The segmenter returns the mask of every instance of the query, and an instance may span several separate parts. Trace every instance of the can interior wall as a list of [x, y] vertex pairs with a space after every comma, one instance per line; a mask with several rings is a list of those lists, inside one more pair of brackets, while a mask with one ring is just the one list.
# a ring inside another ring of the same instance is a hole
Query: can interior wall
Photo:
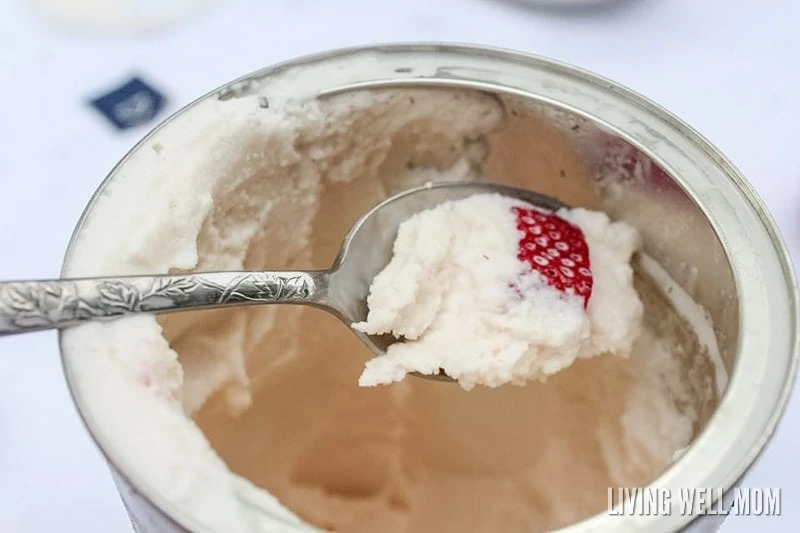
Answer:
[[[713, 368], [688, 347], [681, 362], [696, 384], [690, 407], [698, 412], [692, 448], [653, 483], [667, 487], [731, 487], [742, 475], [773, 430], [790, 389], [796, 364], [796, 294], [791, 267], [773, 224], [744, 180], [709, 144], [676, 119], [640, 97], [585, 72], [534, 57], [481, 48], [440, 45], [393, 45], [341, 51], [302, 59], [248, 76], [208, 95], [176, 115], [141, 142], [109, 177], [112, 181], [131, 159], [157, 145], [169, 146], [198, 110], [207, 103], [246, 98], [261, 106], [271, 95], [292, 90], [300, 97], [330, 99], [353, 91], [403, 88], [418, 91], [454, 90], [496, 100], [504, 112], [503, 125], [488, 135], [458, 141], [458, 153], [474, 149], [481, 172], [493, 181], [525, 187], [556, 196], [568, 204], [603, 210], [638, 227], [645, 249], [710, 316], [721, 357], [731, 378], [723, 398], [699, 392], [713, 379]], [[311, 309], [251, 310], [164, 318], [162, 326], [179, 353], [187, 319], [197, 331], [212, 329], [229, 320], [233, 313], [268, 313], [281, 324], [259, 352], [262, 362], [248, 367], [253, 406], [233, 417], [227, 409], [231, 399], [224, 392], [210, 398], [194, 416], [230, 467], [258, 484], [281, 491], [271, 479], [282, 468], [269, 457], [285, 458], [284, 451], [303, 441], [303, 421], [320, 416], [336, 417], [336, 411], [325, 411], [308, 388], [326, 388], [337, 398], [351, 394], [334, 383], [333, 376], [354, 382], [367, 354], [333, 319]], [[274, 265], [266, 254], [250, 264], [252, 268], [323, 268], [331, 262], [345, 232], [362, 212], [393, 191], [391, 182], [376, 187], [372, 175], [326, 187], [314, 232], [314, 249], [309, 264]], [[452, 409], [469, 407], [474, 417], [493, 417], [492, 409], [508, 410], [516, 398], [488, 397], [421, 382], [411, 385], [423, 404], [438, 406], [438, 412], [419, 427], [431, 430], [459, 417]], [[323, 472], [328, 465], [314, 462], [312, 453], [293, 479], [359, 497], [358, 491], [370, 491], [376, 479], [352, 479], [352, 471], [368, 477], [382, 468], [361, 468], [347, 461], [365, 461], [364, 452], [333, 465], [346, 472]], [[147, 487], [136, 487], [135, 472], [119, 472], [119, 482], [131, 513], [144, 525], [142, 531], [178, 531], [187, 521], [174, 509], [159, 509]], [[605, 491], [595, 516], [564, 531], [619, 530], [627, 525], [639, 531], [673, 531], [692, 520], [677, 512], [662, 517], [604, 517]], [[414, 140], [408, 141], [409, 153], [397, 153], [394, 164], [448, 167], [457, 161], [445, 134], [437, 150], [414, 154]], [[334, 344], [350, 358], [308, 358], [289, 369], [269, 364], [287, 350], [318, 355]], [[473, 444], [460, 449], [469, 463], [502, 460], [472, 433], [464, 433]], [[117, 463], [99, 428], [95, 428], [78, 391], [72, 391], [89, 428], [113, 465]], [[81, 238], [82, 227], [103, 222], [92, 217], [91, 203], [69, 246]], [[446, 465], [450, 458], [441, 450], [422, 450], [428, 461]], [[520, 458], [537, 444], [521, 441], [526, 451], [505, 450], [506, 457]], [[264, 169], [263, 180], [279, 180], [278, 169]], [[663, 308], [654, 290], [649, 309]], [[277, 239], [261, 243], [267, 251], [283, 242]], [[402, 508], [407, 502], [389, 497], [389, 504]], [[271, 424], [280, 426], [279, 434], [263, 430]], [[64, 353], [68, 379], [70, 374], [69, 353]], [[314, 325], [297, 330], [298, 320]], [[770, 365], [765, 363], [762, 353], [771, 353]], [[414, 415], [424, 417], [424, 405]]]

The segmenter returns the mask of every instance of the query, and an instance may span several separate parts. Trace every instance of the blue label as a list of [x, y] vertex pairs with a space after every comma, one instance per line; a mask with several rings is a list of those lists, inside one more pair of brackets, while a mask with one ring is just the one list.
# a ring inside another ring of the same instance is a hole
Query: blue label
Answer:
[[138, 77], [133, 77], [121, 86], [99, 97], [90, 101], [90, 105], [97, 110], [115, 127], [120, 130], [124, 130], [145, 124], [155, 118], [164, 107], [166, 101], [165, 97]]

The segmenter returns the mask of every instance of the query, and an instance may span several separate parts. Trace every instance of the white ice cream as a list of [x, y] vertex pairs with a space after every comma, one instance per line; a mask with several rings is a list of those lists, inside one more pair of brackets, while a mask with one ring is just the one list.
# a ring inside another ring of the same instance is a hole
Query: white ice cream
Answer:
[[622, 222], [610, 222], [607, 215], [582, 209], [563, 210], [558, 214], [581, 228], [588, 243], [594, 280], [593, 292], [585, 311], [582, 298], [562, 292], [548, 285], [543, 277], [517, 258], [520, 237], [512, 207], [531, 207], [523, 202], [495, 194], [483, 194], [443, 204], [414, 216], [399, 226], [391, 261], [373, 281], [368, 300], [368, 320], [352, 327], [369, 334], [391, 334], [404, 340], [391, 345], [386, 354], [369, 361], [358, 383], [364, 387], [400, 381], [410, 371], [433, 375], [441, 369], [468, 390], [476, 385], [497, 386], [509, 383], [520, 385], [531, 379], [541, 380], [571, 365], [577, 358], [609, 353], [627, 357], [639, 333], [643, 307], [633, 285], [633, 271], [629, 263], [639, 241], [635, 229]]
[[[556, 367], [578, 358], [569, 369], [523, 387], [477, 388], [471, 391], [414, 378], [388, 387], [357, 387], [357, 377], [369, 354], [349, 328], [317, 310], [286, 305], [132, 318], [65, 330], [62, 340], [66, 366], [77, 403], [104, 452], [140, 492], [187, 525], [220, 533], [304, 532], [314, 527], [345, 532], [423, 533], [445, 531], [543, 532], [605, 510], [607, 486], [639, 486], [659, 475], [714, 406], [714, 390], [699, 389], [693, 377], [707, 375], [701, 368], [684, 378], [682, 354], [699, 364], [705, 359], [682, 349], [673, 331], [686, 329], [646, 292], [639, 292], [645, 310], [642, 335], [629, 347], [640, 309], [631, 290], [628, 260], [634, 245], [633, 233], [595, 213], [576, 210], [568, 215], [583, 228], [592, 249], [596, 288], [588, 314], [565, 327], [574, 338], [590, 335]], [[505, 111], [496, 98], [479, 92], [413, 90], [349, 93], [319, 102], [293, 102], [294, 77], [285, 92], [269, 89], [269, 109], [264, 109], [257, 95], [205, 100], [184, 119], [160, 129], [126, 160], [85, 221], [63, 274], [70, 277], [222, 270], [328, 268], [350, 224], [382, 198], [428, 180], [471, 180], [487, 152], [481, 139], [503, 124]], [[568, 148], [549, 144], [546, 153], [567, 160]], [[579, 357], [607, 351], [631, 357]]]

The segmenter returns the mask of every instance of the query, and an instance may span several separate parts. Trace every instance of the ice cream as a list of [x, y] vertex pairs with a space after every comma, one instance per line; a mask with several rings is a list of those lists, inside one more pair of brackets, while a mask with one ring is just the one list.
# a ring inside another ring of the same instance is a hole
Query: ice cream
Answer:
[[[468, 390], [477, 385], [497, 386], [509, 383], [520, 385], [531, 379], [543, 380], [570, 365], [578, 358], [610, 353], [627, 358], [640, 331], [642, 305], [634, 288], [630, 259], [639, 242], [636, 230], [622, 222], [610, 222], [605, 214], [578, 209], [543, 214], [527, 203], [495, 194], [485, 194], [443, 204], [418, 214], [400, 225], [390, 264], [373, 280], [368, 301], [369, 313], [366, 321], [352, 327], [369, 334], [391, 333], [403, 341], [392, 344], [385, 355], [369, 360], [359, 382], [366, 386], [399, 381], [410, 371], [433, 375], [441, 369]], [[567, 243], [564, 237], [573, 229], [578, 243]], [[546, 269], [557, 269], [558, 280], [546, 278]], [[534, 216], [549, 217], [535, 225]], [[528, 250], [541, 253], [528, 257], [522, 254]]]
[[[644, 309], [641, 334], [634, 340], [629, 357], [580, 358], [544, 383], [466, 391], [459, 387], [410, 378], [387, 387], [359, 388], [357, 379], [370, 354], [347, 326], [317, 309], [287, 306], [257, 307], [139, 317], [70, 329], [62, 337], [67, 371], [81, 411], [106, 454], [144, 496], [155, 499], [161, 507], [209, 531], [231, 533], [306, 531], [314, 527], [343, 532], [542, 531], [569, 524], [605, 509], [607, 486], [639, 486], [655, 478], [703, 425], [717, 401], [709, 362], [691, 329], [648, 279], [637, 273], [634, 284]], [[500, 100], [481, 92], [398, 89], [347, 93], [317, 102], [297, 102], [272, 90], [266, 110], [257, 95], [225, 99], [209, 98], [190, 111], [191, 120], [166, 125], [127, 159], [86, 218], [67, 265], [65, 276], [117, 275], [231, 269], [327, 269], [352, 222], [387, 195], [429, 180], [477, 179], [489, 145], [487, 138], [507, 120]], [[546, 145], [548, 157], [566, 158], [568, 146]], [[592, 221], [575, 216], [574, 221], [591, 236]], [[595, 298], [602, 299], [600, 273], [595, 264]]]

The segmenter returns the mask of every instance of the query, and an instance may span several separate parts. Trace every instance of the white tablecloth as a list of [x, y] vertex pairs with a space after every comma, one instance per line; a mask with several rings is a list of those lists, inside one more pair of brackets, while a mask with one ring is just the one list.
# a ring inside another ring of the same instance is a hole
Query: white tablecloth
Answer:
[[[402, 40], [461, 41], [514, 48], [567, 61], [619, 81], [672, 110], [720, 147], [755, 185], [776, 218], [796, 261], [800, 250], [800, 166], [798, 136], [800, 65], [799, 3], [792, 0], [737, 2], [726, 0], [630, 0], [612, 9], [574, 12], [532, 11], [502, 0], [408, 0], [393, 2], [374, 0], [234, 0], [169, 31], [138, 40], [102, 40], [54, 33], [33, 18], [20, 0], [0, 2], [0, 142], [0, 279], [56, 277], [73, 226], [94, 189], [113, 165], [151, 125], [119, 133], [87, 106], [87, 100], [131, 75], [140, 73], [169, 96], [169, 113], [210, 89], [245, 73], [293, 56], [348, 45]], [[129, 533], [128, 521], [103, 462], [75, 413], [64, 382], [53, 332], [0, 339], [0, 532]], [[800, 399], [794, 399], [772, 444], [745, 482], [747, 487], [782, 488], [782, 517], [731, 517], [722, 528], [725, 533], [796, 531], [800, 516], [800, 458]]]

